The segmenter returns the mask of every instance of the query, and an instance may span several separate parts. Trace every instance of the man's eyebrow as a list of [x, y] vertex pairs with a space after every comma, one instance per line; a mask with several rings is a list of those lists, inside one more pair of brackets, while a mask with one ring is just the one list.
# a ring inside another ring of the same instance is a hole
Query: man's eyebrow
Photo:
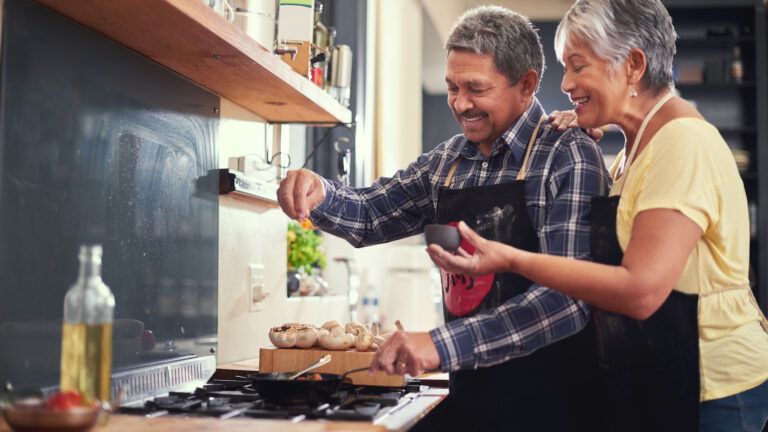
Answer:
[[485, 87], [486, 85], [484, 82], [476, 80], [468, 80], [466, 84], [471, 87]]

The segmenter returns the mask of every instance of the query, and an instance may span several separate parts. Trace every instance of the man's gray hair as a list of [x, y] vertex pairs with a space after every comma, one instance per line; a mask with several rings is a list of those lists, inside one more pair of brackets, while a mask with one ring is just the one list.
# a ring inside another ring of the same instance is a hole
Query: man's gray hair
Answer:
[[555, 38], [555, 48], [558, 60], [562, 62], [563, 51], [570, 37], [578, 37], [591, 47], [598, 56], [607, 61], [615, 71], [625, 61], [633, 48], [640, 48], [647, 56], [647, 69], [641, 80], [650, 91], [657, 93], [673, 84], [673, 58], [676, 52], [675, 43], [677, 36], [670, 16], [660, 0], [577, 0], [568, 11], [558, 26]]
[[544, 57], [542, 45], [536, 30], [528, 18], [510, 10], [499, 6], [481, 6], [466, 11], [459, 19], [452, 29], [445, 46], [447, 51], [455, 50], [468, 51], [481, 55], [493, 55], [494, 62], [499, 71], [506, 75], [511, 85], [515, 85], [529, 69], [536, 71], [540, 82], [544, 71]]

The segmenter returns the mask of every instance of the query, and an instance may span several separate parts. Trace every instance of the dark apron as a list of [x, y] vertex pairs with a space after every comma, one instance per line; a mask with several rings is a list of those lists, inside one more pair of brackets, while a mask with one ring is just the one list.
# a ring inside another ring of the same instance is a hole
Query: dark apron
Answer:
[[[699, 423], [700, 378], [698, 324], [698, 296], [685, 294], [673, 290], [660, 309], [643, 322], [618, 314], [596, 309], [593, 318], [597, 334], [601, 381], [605, 400], [604, 416], [607, 430], [619, 432], [656, 432], [673, 431], [678, 432], [697, 431]], [[620, 196], [592, 198], [591, 253], [595, 262], [616, 266], [621, 264], [623, 256], [616, 233], [616, 217]], [[663, 98], [648, 115], [636, 139], [632, 152], [626, 161], [630, 165], [647, 122], [668, 98]], [[622, 186], [627, 174], [627, 167], [617, 188]]]
[[[503, 430], [526, 432], [595, 431], [598, 404], [594, 392], [598, 386], [597, 379], [594, 332], [591, 325], [579, 333], [540, 349], [528, 355], [491, 367], [450, 373], [449, 423], [444, 424], [444, 430], [478, 431]], [[485, 238], [498, 241], [527, 251], [538, 252], [538, 238], [527, 210], [524, 174], [531, 148], [538, 130], [537, 126], [530, 140], [519, 178], [511, 183], [453, 190], [448, 188], [456, 166], [452, 167], [445, 185], [439, 192], [437, 219], [440, 224], [454, 224], [463, 221]], [[526, 292], [533, 282], [516, 274], [506, 273], [473, 278], [462, 275], [448, 274], [442, 271], [444, 311], [446, 321], [468, 317], [480, 311], [497, 308], [510, 299]], [[474, 250], [463, 240], [461, 246], [471, 254]]]

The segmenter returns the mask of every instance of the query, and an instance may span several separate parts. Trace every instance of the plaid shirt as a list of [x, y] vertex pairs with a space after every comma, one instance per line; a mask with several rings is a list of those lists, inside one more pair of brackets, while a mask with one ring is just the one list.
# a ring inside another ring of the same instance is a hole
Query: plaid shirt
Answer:
[[[514, 182], [521, 165], [529, 138], [544, 110], [535, 98], [530, 107], [493, 145], [489, 156], [484, 156], [475, 144], [457, 134], [391, 177], [382, 177], [366, 188], [341, 187], [338, 182], [324, 181], [326, 196], [323, 202], [311, 212], [311, 221], [322, 230], [346, 239], [357, 247], [390, 241], [421, 233], [425, 224], [436, 223], [438, 193], [454, 160], [461, 158], [450, 188], [459, 188]], [[538, 235], [540, 252], [549, 254], [588, 260], [590, 249], [590, 201], [593, 196], [608, 194], [609, 178], [598, 146], [578, 128], [557, 133], [544, 121], [532, 152], [526, 179], [527, 209]], [[547, 288], [533, 284], [526, 292], [509, 300], [498, 308], [481, 311], [470, 317], [455, 320], [429, 331], [439, 354], [443, 372], [491, 366], [521, 356], [578, 332], [586, 325], [591, 311], [588, 305]]]

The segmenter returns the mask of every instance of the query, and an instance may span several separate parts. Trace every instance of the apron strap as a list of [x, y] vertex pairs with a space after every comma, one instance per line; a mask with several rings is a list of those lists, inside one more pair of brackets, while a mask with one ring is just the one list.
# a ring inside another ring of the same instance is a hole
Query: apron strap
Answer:
[[[522, 163], [520, 171], [519, 171], [516, 179], [520, 180], [524, 179], [527, 171], [527, 166], [529, 162], [529, 157], [540, 127], [546, 118], [546, 115], [542, 115], [539, 120], [528, 142], [524, 159]], [[458, 157], [453, 163], [449, 171], [443, 186], [447, 188], [449, 187], [451, 183], [459, 164], [460, 160]]]
[[457, 169], [459, 164], [460, 160], [458, 157], [453, 163], [449, 171], [443, 186], [447, 189], [450, 185]]
[[526, 150], [525, 156], [520, 169], [516, 178], [516, 180], [523, 180], [527, 173], [529, 161], [529, 157], [531, 153], [533, 147], [540, 127], [543, 122], [547, 118], [546, 115], [542, 115], [539, 120], [531, 136], [527, 145]]
[[[653, 107], [645, 117], [639, 129], [634, 141], [629, 155], [625, 157], [623, 165], [624, 165], [624, 169], [622, 171], [620, 176], [614, 178], [614, 183], [619, 184], [618, 192], [619, 196], [623, 190], [625, 180], [630, 167], [635, 157], [642, 136], [648, 124], [656, 113], [667, 101], [673, 97], [673, 93], [670, 89]], [[621, 165], [617, 165], [617, 173], [619, 166]]]

